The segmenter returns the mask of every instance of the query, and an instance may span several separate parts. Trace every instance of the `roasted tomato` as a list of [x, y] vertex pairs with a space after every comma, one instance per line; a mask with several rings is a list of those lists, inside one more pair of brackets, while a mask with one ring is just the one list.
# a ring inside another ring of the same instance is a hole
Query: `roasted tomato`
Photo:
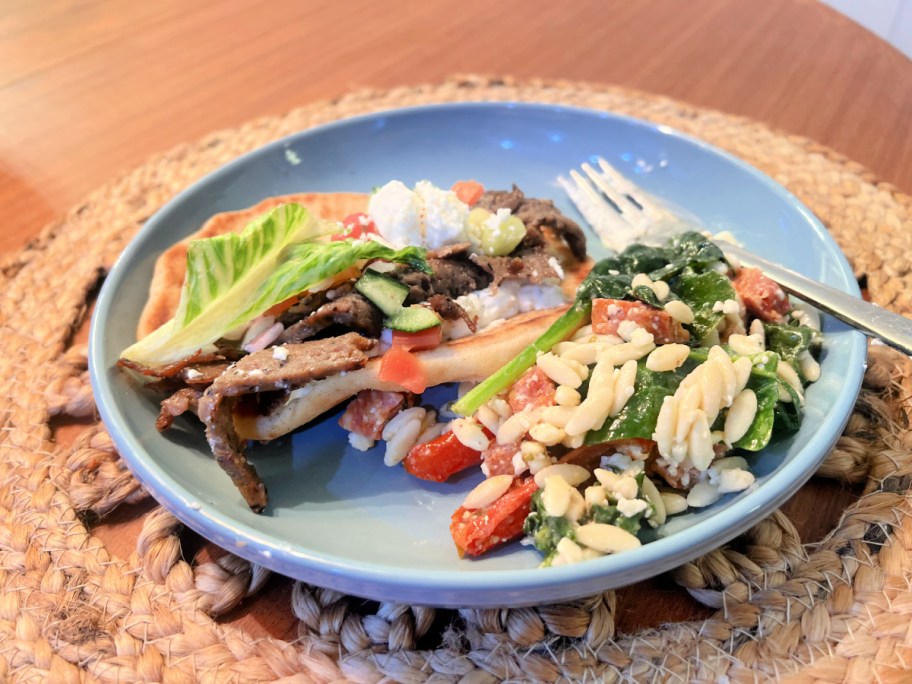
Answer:
[[380, 440], [385, 424], [403, 408], [406, 403], [406, 395], [398, 392], [369, 389], [361, 391], [348, 405], [345, 411], [339, 420], [339, 425], [350, 432], [354, 432], [374, 440]]
[[437, 482], [443, 482], [456, 473], [481, 463], [482, 459], [482, 453], [464, 445], [458, 440], [453, 432], [447, 432], [428, 442], [414, 446], [409, 452], [404, 461], [405, 470], [419, 479]]
[[640, 302], [610, 299], [594, 299], [592, 305], [592, 331], [598, 334], [617, 335], [618, 327], [625, 320], [632, 321], [652, 334], [656, 344], [681, 343], [689, 340], [689, 334], [680, 323], [671, 317], [666, 311], [652, 307]]
[[513, 412], [517, 413], [526, 408], [546, 407], [555, 404], [556, 385], [541, 369], [535, 366], [522, 375], [514, 384], [508, 392], [508, 402]]
[[733, 281], [735, 289], [750, 314], [765, 321], [772, 322], [781, 322], [792, 307], [786, 294], [778, 284], [766, 276], [758, 268], [742, 268]]
[[505, 474], [513, 475], [515, 471], [513, 463], [513, 458], [520, 449], [520, 443], [517, 442], [501, 445], [492, 440], [491, 445], [481, 454], [487, 469], [489, 476]]
[[538, 489], [533, 477], [524, 480], [516, 479], [508, 491], [495, 501], [484, 508], [472, 510], [461, 507], [452, 515], [450, 528], [453, 539], [461, 555], [466, 554], [478, 556], [521, 535], [524, 522], [530, 511], [532, 495]]

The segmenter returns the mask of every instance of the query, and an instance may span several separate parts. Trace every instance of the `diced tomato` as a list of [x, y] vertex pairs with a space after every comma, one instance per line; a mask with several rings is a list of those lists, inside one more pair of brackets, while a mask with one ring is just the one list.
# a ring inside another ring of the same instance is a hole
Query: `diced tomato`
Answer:
[[362, 390], [348, 405], [339, 420], [339, 425], [345, 429], [377, 441], [381, 438], [383, 429], [388, 421], [398, 413], [405, 404], [405, 394], [398, 392], [374, 390]]
[[778, 284], [763, 274], [759, 269], [745, 267], [740, 270], [733, 281], [733, 286], [750, 314], [765, 321], [772, 322], [782, 322], [784, 314], [790, 311], [791, 305], [786, 294]]
[[520, 449], [520, 442], [510, 443], [502, 445], [492, 441], [489, 447], [482, 454], [483, 459], [489, 476], [505, 474], [513, 475], [515, 471], [513, 464], [513, 458]]
[[376, 226], [371, 218], [366, 214], [362, 212], [358, 212], [347, 216], [342, 222], [344, 227], [342, 231], [332, 236], [331, 241], [339, 241], [347, 239], [357, 239], [369, 234], [378, 234]]
[[452, 475], [473, 466], [480, 465], [482, 458], [481, 453], [462, 444], [451, 430], [428, 442], [414, 446], [404, 460], [404, 466], [407, 472], [420, 479], [437, 482], [444, 482]]
[[442, 339], [442, 327], [438, 325], [431, 328], [416, 332], [407, 332], [396, 330], [392, 330], [392, 346], [400, 346], [407, 350], [417, 350], [434, 348], [439, 345]]
[[535, 408], [553, 405], [555, 401], [556, 384], [537, 366], [536, 365], [520, 377], [509, 390], [508, 397], [508, 402], [514, 414], [520, 412], [525, 408]]
[[381, 381], [394, 383], [418, 395], [426, 389], [428, 380], [427, 375], [419, 359], [404, 347], [398, 346], [393, 346], [382, 356], [378, 376]]
[[530, 511], [532, 497], [537, 488], [533, 477], [525, 480], [515, 480], [508, 491], [490, 505], [481, 509], [471, 510], [461, 507], [452, 515], [450, 529], [452, 537], [461, 555], [466, 554], [478, 556], [521, 535], [524, 522]]
[[617, 335], [619, 325], [626, 320], [632, 321], [652, 334], [656, 344], [680, 343], [689, 340], [689, 334], [678, 321], [674, 319], [664, 310], [655, 308], [640, 302], [611, 299], [594, 299], [592, 303], [592, 331], [598, 334]]
[[451, 189], [461, 201], [470, 206], [476, 204], [485, 192], [483, 185], [473, 180], [459, 181], [454, 183]]

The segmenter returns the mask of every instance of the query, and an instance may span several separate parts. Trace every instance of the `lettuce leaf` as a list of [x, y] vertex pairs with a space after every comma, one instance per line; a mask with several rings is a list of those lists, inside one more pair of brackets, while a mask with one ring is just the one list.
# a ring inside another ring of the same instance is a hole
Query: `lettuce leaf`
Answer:
[[406, 263], [419, 270], [430, 272], [423, 249], [416, 247], [394, 250], [373, 241], [352, 241], [320, 242], [316, 240], [333, 230], [329, 223], [314, 216], [299, 204], [290, 203], [279, 206], [254, 220], [239, 234], [233, 233], [191, 242], [188, 250], [186, 275], [177, 312], [173, 319], [123, 352], [123, 358], [147, 366], [165, 365], [186, 358], [279, 303], [353, 266], [360, 260], [379, 259]]

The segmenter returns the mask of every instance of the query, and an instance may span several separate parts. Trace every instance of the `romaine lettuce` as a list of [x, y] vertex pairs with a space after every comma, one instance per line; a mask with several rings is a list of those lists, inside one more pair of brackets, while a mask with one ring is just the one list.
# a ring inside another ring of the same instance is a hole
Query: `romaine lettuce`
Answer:
[[232, 233], [191, 242], [188, 250], [186, 275], [177, 312], [172, 320], [124, 351], [122, 356], [130, 361], [147, 366], [165, 365], [188, 357], [281, 302], [353, 266], [360, 260], [378, 259], [407, 263], [414, 268], [430, 272], [424, 257], [426, 251], [416, 247], [394, 250], [374, 241], [317, 241], [332, 230], [333, 225], [314, 216], [299, 204], [290, 203], [281, 205], [254, 220], [239, 234]]

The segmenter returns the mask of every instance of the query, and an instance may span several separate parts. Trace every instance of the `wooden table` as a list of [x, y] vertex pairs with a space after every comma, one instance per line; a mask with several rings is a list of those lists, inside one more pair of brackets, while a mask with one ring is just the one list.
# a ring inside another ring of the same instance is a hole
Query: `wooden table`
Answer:
[[[209, 132], [365, 86], [380, 88], [440, 80], [456, 72], [510, 74], [520, 77], [566, 78], [623, 85], [762, 120], [787, 132], [807, 136], [865, 164], [883, 179], [912, 192], [912, 61], [831, 9], [810, 0], [655, 0], [648, 2], [589, 0], [572, 3], [474, 0], [412, 2], [257, 0], [159, 0], [155, 3], [0, 0], [0, 251], [18, 249], [90, 191], [159, 152]], [[618, 626], [625, 630], [708, 613], [665, 579], [637, 587], [638, 600], [621, 596]], [[273, 579], [262, 594], [227, 616], [257, 633], [294, 638], [294, 619], [288, 610], [289, 582]], [[817, 481], [787, 505], [808, 540], [829, 530], [853, 491]], [[96, 530], [115, 554], [131, 553], [144, 508], [118, 510]], [[59, 430], [58, 439], [72, 439], [73, 428]]]

